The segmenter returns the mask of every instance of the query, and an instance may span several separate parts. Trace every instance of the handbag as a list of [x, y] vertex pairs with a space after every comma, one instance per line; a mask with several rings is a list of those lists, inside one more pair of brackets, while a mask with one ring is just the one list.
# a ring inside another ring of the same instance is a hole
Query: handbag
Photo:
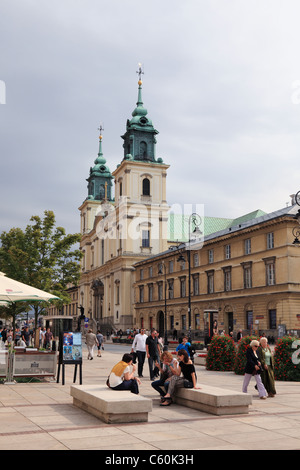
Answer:
[[194, 387], [192, 382], [190, 382], [187, 380], [185, 380], [184, 383], [184, 388], [192, 388]]

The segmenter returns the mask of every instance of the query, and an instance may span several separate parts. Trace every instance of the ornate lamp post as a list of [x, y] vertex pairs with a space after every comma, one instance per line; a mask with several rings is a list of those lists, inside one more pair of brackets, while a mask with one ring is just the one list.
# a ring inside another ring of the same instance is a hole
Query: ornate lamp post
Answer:
[[[295, 238], [293, 242], [293, 244], [298, 246], [300, 245], [300, 241], [298, 237], [300, 236], [300, 226], [299, 226], [297, 227], [298, 226], [294, 227], [292, 231], [293, 235]], [[295, 201], [298, 206], [300, 206], [300, 191], [298, 191], [295, 196]], [[297, 213], [294, 217], [297, 221], [299, 225], [300, 225], [300, 208]]]
[[164, 260], [161, 263], [158, 273], [159, 274], [161, 275], [164, 274], [164, 345], [167, 349], [168, 344], [167, 333], [167, 287], [166, 270], [166, 266]]
[[[188, 326], [189, 324], [188, 331], [188, 338], [190, 343], [191, 341], [191, 285], [191, 245], [192, 247], [191, 240], [191, 221], [194, 227], [192, 231], [193, 235], [194, 235], [194, 239], [202, 235], [202, 233], [199, 227], [201, 225], [202, 221], [201, 217], [197, 213], [192, 213], [189, 217], [188, 225], [189, 231], [189, 236], [187, 253], [188, 269]], [[185, 262], [185, 259], [182, 253], [181, 253], [177, 261], [180, 262]]]

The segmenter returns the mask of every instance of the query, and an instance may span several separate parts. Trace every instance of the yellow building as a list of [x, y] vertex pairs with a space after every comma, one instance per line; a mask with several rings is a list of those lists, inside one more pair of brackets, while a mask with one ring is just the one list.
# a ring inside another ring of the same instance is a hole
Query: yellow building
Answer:
[[[227, 227], [220, 231], [205, 235], [203, 246], [198, 249], [190, 250], [190, 265], [188, 261], [188, 254], [185, 245], [176, 246], [164, 252], [135, 264], [136, 273], [135, 292], [136, 297], [135, 312], [135, 324], [149, 328], [153, 326], [159, 329], [162, 335], [166, 325], [169, 335], [175, 328], [180, 333], [187, 333], [191, 327], [192, 337], [207, 338], [212, 334], [213, 323], [216, 319], [219, 333], [223, 331], [228, 334], [233, 331], [234, 337], [240, 329], [245, 333], [256, 332], [264, 333], [268, 336], [277, 337], [279, 328], [300, 332], [300, 254], [299, 247], [293, 244], [292, 230], [296, 223], [294, 217], [299, 207], [294, 205], [270, 214], [264, 214], [259, 211], [229, 222]], [[190, 283], [191, 323], [189, 325], [189, 279]], [[179, 261], [181, 253], [185, 259], [185, 264]]]

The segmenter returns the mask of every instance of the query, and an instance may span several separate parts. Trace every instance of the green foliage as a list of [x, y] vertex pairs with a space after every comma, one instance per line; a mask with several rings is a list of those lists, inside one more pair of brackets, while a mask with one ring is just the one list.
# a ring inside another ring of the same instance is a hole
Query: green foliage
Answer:
[[244, 336], [246, 337], [242, 337], [238, 343], [238, 347], [234, 364], [234, 372], [238, 375], [244, 375], [244, 372], [247, 360], [246, 359], [246, 352], [249, 345], [252, 340], [256, 340], [260, 339], [255, 336]]
[[236, 352], [235, 349], [235, 345], [233, 339], [228, 335], [217, 335], [213, 337], [209, 346], [206, 358], [206, 370], [229, 371], [233, 370], [234, 361]]
[[[73, 249], [74, 245], [80, 242], [81, 234], [66, 234], [65, 229], [61, 227], [55, 227], [55, 216], [53, 211], [45, 211], [43, 220], [38, 216], [32, 216], [30, 222], [27, 226], [24, 231], [19, 228], [13, 228], [8, 232], [3, 232], [0, 236], [1, 245], [0, 250], [0, 271], [4, 272], [8, 277], [53, 294], [57, 296], [61, 299], [58, 306], [71, 301], [66, 291], [68, 284], [77, 284], [80, 277], [80, 261], [82, 254], [79, 249]], [[32, 302], [31, 305], [35, 312], [36, 321], [39, 314], [44, 314], [46, 304], [43, 302]]]
[[300, 371], [299, 356], [297, 351], [300, 345], [295, 337], [286, 336], [278, 340], [275, 348], [274, 359], [274, 364], [275, 380], [288, 381], [300, 381]]

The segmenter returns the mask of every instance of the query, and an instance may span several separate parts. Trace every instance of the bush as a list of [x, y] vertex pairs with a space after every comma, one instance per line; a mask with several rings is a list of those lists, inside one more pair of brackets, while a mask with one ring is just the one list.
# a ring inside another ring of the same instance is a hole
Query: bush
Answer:
[[209, 346], [206, 358], [206, 370], [227, 371], [232, 371], [235, 359], [236, 350], [235, 349], [235, 345], [233, 340], [230, 336], [226, 335], [219, 336], [217, 335], [212, 338]]
[[256, 340], [260, 339], [255, 336], [244, 336], [246, 337], [242, 337], [238, 343], [238, 347], [235, 360], [234, 366], [234, 370], [235, 374], [240, 375], [244, 375], [244, 372], [247, 360], [246, 357], [246, 352], [249, 345], [252, 340]]
[[278, 340], [277, 344], [275, 348], [274, 359], [274, 366], [275, 380], [288, 381], [300, 381], [300, 367], [299, 360], [299, 356], [297, 353], [297, 349], [299, 348], [299, 344], [295, 345], [294, 349], [292, 346], [294, 342], [297, 338], [286, 336]]

